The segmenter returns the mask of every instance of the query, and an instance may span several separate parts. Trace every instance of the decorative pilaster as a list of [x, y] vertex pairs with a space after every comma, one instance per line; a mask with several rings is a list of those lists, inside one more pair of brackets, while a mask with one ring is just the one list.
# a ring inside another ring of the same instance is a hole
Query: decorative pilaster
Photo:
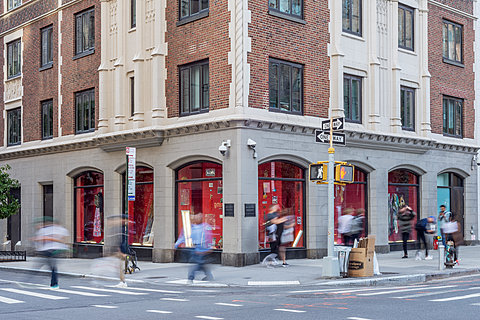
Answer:
[[341, 49], [342, 29], [342, 1], [336, 1], [334, 0], [329, 2], [330, 8], [330, 16], [331, 14], [330, 23], [331, 30], [330, 37], [331, 41], [330, 50], [330, 64], [331, 62], [330, 73], [330, 114], [334, 117], [344, 117], [343, 90], [343, 80], [344, 66], [343, 62], [344, 54]]
[[419, 31], [420, 35], [419, 40], [419, 52], [421, 68], [421, 80], [420, 78], [421, 87], [419, 91], [419, 107], [416, 108], [416, 112], [419, 114], [421, 123], [420, 124], [420, 134], [425, 137], [427, 137], [431, 131], [430, 111], [430, 81], [431, 75], [429, 71], [428, 60], [428, 4], [428, 0], [421, 0], [419, 5]]

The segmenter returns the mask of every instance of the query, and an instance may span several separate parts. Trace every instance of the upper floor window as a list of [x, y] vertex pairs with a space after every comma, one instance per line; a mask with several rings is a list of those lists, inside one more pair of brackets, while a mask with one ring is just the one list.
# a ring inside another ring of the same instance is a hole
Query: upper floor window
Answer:
[[361, 93], [362, 87], [362, 78], [357, 76], [349, 75], [344, 75], [344, 107], [345, 119], [350, 122], [354, 122], [361, 123], [361, 103], [362, 97]]
[[209, 110], [209, 65], [208, 61], [203, 61], [179, 67], [180, 79], [180, 115], [187, 115], [201, 112], [205, 112]]
[[131, 28], [135, 28], [136, 26], [136, 0], [130, 0], [130, 24]]
[[279, 12], [298, 17], [298, 18], [302, 18], [303, 6], [303, 0], [269, 0], [269, 8]]
[[463, 101], [464, 100], [450, 97], [443, 97], [443, 134], [456, 137], [462, 137], [463, 109]]
[[362, 32], [362, 0], [343, 0], [342, 19], [342, 27], [343, 31], [357, 35], [361, 36]]
[[42, 139], [49, 139], [53, 138], [53, 100], [48, 100], [41, 103], [42, 121]]
[[401, 87], [401, 115], [402, 129], [407, 130], [414, 130], [415, 100], [415, 89], [405, 87]]
[[88, 10], [75, 15], [75, 54], [77, 55], [88, 54], [93, 53], [94, 49], [95, 27], [94, 8]]
[[414, 9], [403, 5], [398, 5], [398, 47], [409, 50], [414, 50]]
[[52, 65], [53, 63], [53, 41], [52, 37], [53, 31], [53, 26], [49, 26], [42, 29], [41, 30], [41, 67], [48, 67]]
[[463, 36], [463, 27], [460, 25], [449, 21], [443, 20], [443, 58], [454, 62], [463, 63], [463, 52], [462, 48]]
[[21, 108], [18, 108], [7, 111], [7, 145], [9, 146], [13, 145], [17, 145], [21, 143]]
[[134, 77], [130, 77], [130, 102], [131, 116], [134, 116], [135, 110], [135, 94], [134, 96], [135, 90], [134, 92], [135, 86], [135, 81]]
[[180, 19], [182, 19], [207, 11], [209, 7], [209, 1], [207, 0], [179, 0], [180, 2]]
[[7, 4], [7, 10], [11, 10], [18, 7], [22, 4], [22, 0], [6, 0], [8, 1]]
[[302, 114], [303, 110], [303, 67], [302, 65], [274, 59], [270, 59], [269, 64], [269, 106], [271, 111], [278, 111], [297, 114]]
[[21, 74], [21, 43], [20, 39], [18, 39], [7, 44], [7, 78], [10, 78], [18, 76]]
[[76, 124], [76, 133], [81, 133], [93, 131], [95, 130], [95, 89], [90, 89], [85, 91], [79, 92], [75, 94], [75, 102]]

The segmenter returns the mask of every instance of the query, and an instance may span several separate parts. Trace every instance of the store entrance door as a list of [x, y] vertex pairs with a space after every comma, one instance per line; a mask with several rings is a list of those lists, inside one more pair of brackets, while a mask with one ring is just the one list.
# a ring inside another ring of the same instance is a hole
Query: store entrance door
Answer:
[[[20, 208], [17, 214], [10, 216], [7, 220], [7, 240], [11, 240], [11, 245], [10, 250], [15, 250], [15, 246], [21, 239], [21, 208]], [[21, 188], [16, 188], [11, 190], [13, 196], [21, 203], [20, 194], [21, 194], [20, 189]]]

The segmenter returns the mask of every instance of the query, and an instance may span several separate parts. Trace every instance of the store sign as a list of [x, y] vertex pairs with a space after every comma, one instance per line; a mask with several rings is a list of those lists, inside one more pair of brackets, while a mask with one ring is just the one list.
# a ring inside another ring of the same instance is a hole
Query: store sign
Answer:
[[136, 148], [132, 147], [127, 147], [126, 149], [127, 161], [127, 178], [128, 182], [127, 189], [128, 201], [135, 201], [135, 190], [136, 168]]

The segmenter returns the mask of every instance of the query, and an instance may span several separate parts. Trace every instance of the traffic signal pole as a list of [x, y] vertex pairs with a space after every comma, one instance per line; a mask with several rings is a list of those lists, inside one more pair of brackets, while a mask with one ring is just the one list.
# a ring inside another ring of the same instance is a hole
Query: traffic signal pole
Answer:
[[328, 163], [327, 177], [328, 185], [328, 204], [327, 208], [328, 218], [328, 229], [327, 256], [323, 258], [322, 277], [340, 277], [338, 258], [334, 255], [334, 184], [335, 180], [334, 175], [334, 170], [335, 162], [334, 158], [335, 150], [333, 146], [333, 118], [331, 115], [330, 120], [330, 132], [329, 145], [328, 154], [329, 152]]

